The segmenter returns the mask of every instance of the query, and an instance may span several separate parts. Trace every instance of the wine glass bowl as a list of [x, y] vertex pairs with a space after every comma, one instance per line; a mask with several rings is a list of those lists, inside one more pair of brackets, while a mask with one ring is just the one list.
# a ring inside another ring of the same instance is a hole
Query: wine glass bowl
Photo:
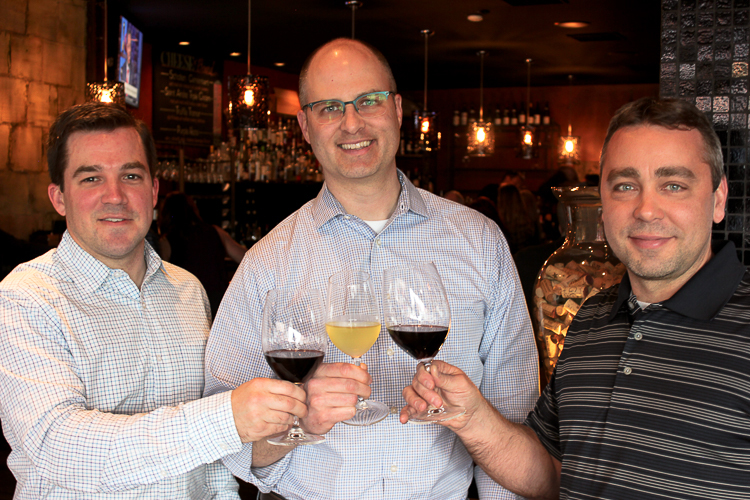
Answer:
[[[323, 297], [320, 291], [307, 289], [273, 289], [268, 292], [264, 305], [261, 336], [264, 355], [268, 364], [280, 379], [299, 385], [304, 384], [313, 374], [324, 358], [327, 344], [324, 324], [325, 318]], [[295, 414], [293, 426], [286, 435], [269, 438], [268, 442], [275, 445], [290, 446], [322, 443], [326, 439], [322, 436], [305, 433], [299, 425], [298, 418]]]
[[[451, 315], [446, 291], [434, 263], [411, 263], [385, 269], [383, 283], [383, 303], [385, 324], [391, 338], [400, 348], [417, 361], [425, 364], [425, 368], [429, 371], [431, 362], [439, 352], [447, 337], [450, 327]], [[465, 408], [445, 405], [438, 408], [430, 406], [425, 411], [413, 416], [408, 420], [412, 423], [429, 423], [449, 420], [465, 413]]]
[[[372, 280], [367, 272], [347, 270], [336, 273], [329, 278], [326, 311], [326, 329], [333, 344], [344, 353], [352, 357], [356, 366], [360, 366], [361, 358], [377, 341], [381, 328], [381, 323], [373, 290]], [[353, 418], [344, 421], [345, 424], [359, 426], [371, 425], [380, 421], [389, 415], [390, 409], [383, 403], [358, 396], [356, 407], [357, 412]]]

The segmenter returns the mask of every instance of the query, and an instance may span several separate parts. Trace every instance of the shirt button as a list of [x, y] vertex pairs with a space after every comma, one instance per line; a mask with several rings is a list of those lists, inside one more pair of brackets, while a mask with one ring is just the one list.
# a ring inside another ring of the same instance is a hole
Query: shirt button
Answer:
[[393, 349], [389, 347], [386, 352], [389, 357], [392, 357], [394, 355], [394, 351]]
[[375, 241], [376, 244], [379, 248], [382, 245], [380, 237], [379, 239], [378, 237]]
[[158, 362], [162, 362], [163, 360], [161, 355], [157, 355], [156, 358]]
[[220, 447], [223, 450], [227, 450], [228, 448], [227, 444], [226, 443], [222, 443], [221, 442]]
[[390, 407], [390, 413], [392, 414], [396, 414], [400, 413], [400, 411], [398, 407], [392, 406], [394, 407]]
[[346, 220], [350, 220], [350, 216], [349, 215], [345, 215], [344, 218]]
[[625, 375], [629, 375], [633, 372], [632, 371], [631, 367], [627, 366], [626, 366], [623, 371], [623, 372]]
[[643, 334], [639, 332], [638, 332], [634, 334], [634, 336], [635, 340], [639, 341], [643, 338]]
[[397, 473], [398, 468], [396, 464], [392, 464], [390, 468], [391, 472], [395, 473], [396, 471]]

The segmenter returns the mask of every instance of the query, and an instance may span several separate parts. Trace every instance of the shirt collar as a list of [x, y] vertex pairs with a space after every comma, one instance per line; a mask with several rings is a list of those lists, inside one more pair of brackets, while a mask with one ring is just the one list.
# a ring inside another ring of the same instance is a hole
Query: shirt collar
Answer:
[[[66, 230], [55, 252], [55, 257], [67, 275], [86, 293], [92, 293], [104, 283], [115, 270], [109, 267], [83, 249]], [[144, 279], [144, 283], [160, 270], [166, 272], [161, 259], [154, 249], [146, 241], [145, 248], [145, 256], [147, 267]]]
[[[401, 171], [397, 169], [398, 180], [401, 185], [401, 189], [394, 213], [389, 217], [392, 219], [401, 214], [411, 211], [424, 217], [428, 217], [428, 211], [427, 206], [419, 191]], [[313, 200], [312, 209], [312, 213], [316, 229], [318, 229], [330, 220], [337, 216], [343, 216], [347, 215], [343, 207], [328, 189], [325, 182], [317, 197]]]
[[[698, 320], [708, 321], [714, 318], [730, 299], [739, 285], [746, 271], [745, 267], [737, 258], [735, 244], [730, 241], [720, 241], [712, 243], [713, 257], [670, 298], [661, 303], [662, 306], [684, 316]], [[609, 317], [610, 322], [624, 303], [629, 299], [632, 291], [627, 272], [619, 285], [618, 296]]]

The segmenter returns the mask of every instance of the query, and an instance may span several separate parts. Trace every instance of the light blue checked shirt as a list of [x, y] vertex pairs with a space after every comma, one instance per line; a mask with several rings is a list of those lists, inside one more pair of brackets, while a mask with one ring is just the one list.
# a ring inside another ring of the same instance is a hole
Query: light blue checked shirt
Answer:
[[[497, 226], [475, 211], [416, 188], [399, 172], [402, 188], [395, 211], [379, 235], [361, 219], [347, 214], [326, 188], [251, 248], [238, 269], [216, 317], [207, 348], [206, 395], [228, 390], [255, 377], [275, 377], [263, 357], [260, 335], [263, 302], [268, 290], [277, 287], [304, 287], [325, 290], [329, 275], [346, 268], [364, 269], [371, 274], [379, 303], [384, 269], [410, 260], [435, 262], [446, 286], [452, 313], [451, 332], [437, 357], [463, 369], [500, 413], [515, 422], [522, 422], [538, 398], [538, 361], [532, 330], [518, 276], [505, 241]], [[401, 425], [397, 412], [404, 404], [401, 392], [411, 381], [418, 363], [397, 347], [383, 327], [375, 346], [363, 357], [372, 376], [372, 397], [394, 408], [390, 417], [370, 427], [334, 426], [323, 444], [298, 447], [274, 464], [263, 468], [251, 468], [252, 444], [245, 445], [242, 452], [222, 459], [234, 474], [257, 485], [263, 491], [274, 490], [290, 500], [417, 500], [464, 500], [474, 472], [482, 499], [515, 498], [478, 469], [473, 471], [471, 457], [453, 432], [439, 425]], [[330, 342], [324, 362], [352, 362]]]
[[147, 271], [140, 291], [124, 271], [111, 269], [84, 251], [66, 232], [58, 248], [17, 268], [0, 283], [0, 416], [4, 433], [12, 448], [8, 463], [17, 480], [16, 499], [237, 499], [237, 483], [218, 458], [241, 449], [231, 410], [230, 393], [200, 400], [203, 387], [203, 355], [209, 328], [209, 305], [200, 283], [188, 272], [162, 261], [147, 243], [146, 248]]

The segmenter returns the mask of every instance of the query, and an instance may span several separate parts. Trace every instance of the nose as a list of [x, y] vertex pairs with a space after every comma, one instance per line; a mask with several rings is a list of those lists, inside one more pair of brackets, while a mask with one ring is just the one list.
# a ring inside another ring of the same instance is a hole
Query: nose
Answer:
[[118, 178], [114, 180], [108, 180], [104, 187], [104, 191], [102, 195], [102, 203], [116, 205], [123, 204], [126, 199], [125, 193], [122, 185]]
[[[340, 125], [341, 129], [351, 134], [355, 134], [365, 126], [364, 120], [361, 116], [356, 108], [355, 108], [353, 103], [349, 103], [345, 109]], [[351, 109], [347, 108], [351, 105]]]
[[658, 194], [650, 191], [651, 190], [643, 190], [638, 199], [634, 212], [634, 218], [648, 222], [663, 218], [663, 211], [660, 204], [660, 200]]

